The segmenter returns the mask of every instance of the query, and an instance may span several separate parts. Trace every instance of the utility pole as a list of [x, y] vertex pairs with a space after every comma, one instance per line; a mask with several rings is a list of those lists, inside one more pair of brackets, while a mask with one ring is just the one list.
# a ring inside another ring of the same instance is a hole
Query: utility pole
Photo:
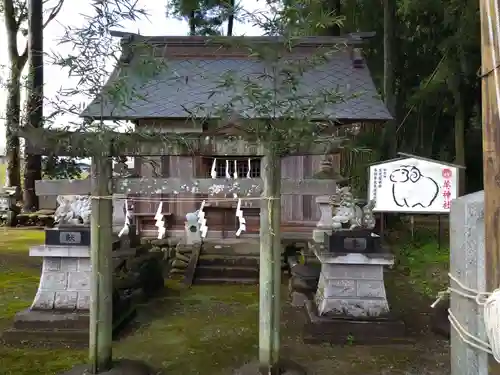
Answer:
[[[480, 0], [481, 44], [482, 65], [481, 69], [482, 91], [482, 130], [483, 152], [484, 186], [484, 209], [485, 243], [486, 285], [487, 291], [491, 292], [500, 286], [500, 116], [500, 52], [500, 27], [499, 0]], [[490, 355], [489, 364], [489, 374], [500, 374], [500, 366]]]

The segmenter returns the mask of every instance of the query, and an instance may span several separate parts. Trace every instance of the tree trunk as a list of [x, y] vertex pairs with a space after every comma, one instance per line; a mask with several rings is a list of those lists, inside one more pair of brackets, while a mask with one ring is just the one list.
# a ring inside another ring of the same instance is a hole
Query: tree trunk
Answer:
[[[43, 0], [30, 0], [28, 12], [29, 31], [28, 42], [28, 56], [29, 70], [27, 99], [27, 116], [28, 124], [33, 127], [38, 128], [43, 126], [43, 85], [44, 81], [43, 72]], [[32, 154], [29, 149], [25, 145], [25, 152], [24, 185], [23, 196], [24, 210], [29, 211], [33, 211], [38, 209], [38, 198], [35, 192], [35, 181], [41, 179], [41, 156]]]
[[189, 21], [190, 35], [192, 36], [196, 35], [196, 21], [195, 12], [194, 10], [190, 12]]
[[233, 32], [234, 22], [235, 2], [235, 0], [231, 0], [230, 3], [230, 12], [228, 20], [227, 36], [232, 36]]
[[[465, 166], [465, 122], [466, 124], [465, 106], [463, 102], [463, 97], [461, 91], [456, 91], [454, 95], [455, 95], [455, 107], [454, 130], [455, 156], [455, 163], [459, 165]], [[465, 169], [459, 169], [459, 178], [458, 195], [461, 196], [465, 194], [466, 178]]]
[[6, 145], [7, 167], [5, 186], [12, 187], [20, 187], [20, 162], [19, 158], [20, 150], [20, 145], [19, 138], [17, 135], [17, 129], [19, 128], [20, 118], [20, 84], [21, 72], [18, 68], [16, 62], [11, 62], [8, 81], [7, 82], [6, 122]]
[[279, 359], [280, 337], [280, 311], [281, 265], [281, 237], [280, 233], [281, 213], [281, 160], [274, 150], [268, 149], [261, 162], [261, 166], [264, 190], [264, 197], [271, 198], [262, 202], [260, 218], [260, 278], [259, 282], [260, 288], [259, 325], [259, 351], [260, 373], [265, 374], [278, 375], [279, 371], [278, 363]]
[[[395, 66], [395, 8], [395, 2], [391, 0], [384, 0], [384, 33], [383, 37], [384, 47], [384, 77], [383, 88], [384, 100], [387, 107], [392, 116], [395, 117], [396, 102], [395, 87], [395, 76], [394, 72]], [[397, 142], [396, 127], [397, 125], [396, 118], [385, 125], [384, 134], [384, 147], [388, 153], [386, 156], [390, 158], [395, 156], [397, 152]]]
[[26, 52], [19, 54], [18, 49], [17, 40], [20, 24], [26, 20], [22, 10], [18, 10], [17, 3], [12, 0], [2, 0], [3, 16], [7, 39], [7, 49], [10, 62], [7, 85], [7, 98], [5, 111], [6, 121], [6, 145], [7, 167], [5, 186], [16, 187], [20, 187], [20, 156], [19, 137], [16, 135], [20, 125], [20, 82], [23, 69], [26, 63]]

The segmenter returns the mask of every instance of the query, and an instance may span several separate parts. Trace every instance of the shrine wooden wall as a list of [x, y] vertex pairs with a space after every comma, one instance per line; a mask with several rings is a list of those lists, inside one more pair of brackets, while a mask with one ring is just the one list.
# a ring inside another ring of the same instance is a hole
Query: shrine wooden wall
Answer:
[[[143, 177], [199, 177], [208, 178], [207, 172], [201, 157], [195, 156], [191, 157], [181, 156], [165, 156], [161, 157], [142, 157], [135, 160], [136, 173]], [[282, 223], [290, 223], [317, 222], [319, 218], [319, 209], [315, 201], [315, 197], [308, 195], [287, 195], [282, 197]], [[316, 155], [309, 155], [305, 156], [292, 156], [282, 159], [282, 178], [298, 179], [311, 178], [319, 169], [322, 156]], [[199, 195], [197, 202], [182, 201], [183, 198], [192, 198], [192, 194], [186, 193], [178, 193], [176, 201], [163, 204], [163, 212], [171, 212], [174, 216], [177, 225], [183, 224], [186, 213], [195, 211], [206, 196]], [[175, 198], [160, 195], [156, 195], [157, 202], [140, 202], [135, 204], [135, 211], [144, 214], [149, 213], [153, 215], [156, 211], [161, 198]], [[258, 202], [249, 202], [252, 207], [258, 206]]]
[[[136, 174], [145, 177], [193, 177], [208, 178], [211, 171], [203, 161], [203, 157], [169, 156], [161, 157], [142, 157], [135, 160]], [[282, 222], [284, 226], [288, 224], [298, 226], [302, 224], [315, 225], [320, 216], [319, 208], [315, 202], [315, 196], [305, 195], [288, 195], [282, 197]], [[319, 169], [323, 155], [309, 155], [305, 156], [292, 156], [282, 159], [282, 177], [293, 179], [311, 178]], [[154, 119], [139, 121], [138, 126], [152, 129], [156, 131], [167, 132], [198, 131], [203, 132], [203, 128], [190, 121], [178, 120]], [[163, 212], [169, 212], [173, 214], [175, 227], [183, 225], [186, 213], [196, 211], [204, 197], [200, 195], [197, 202], [183, 202], [182, 197], [193, 197], [185, 193], [177, 195], [178, 201], [163, 205]], [[150, 203], [142, 202], [135, 207], [135, 212], [155, 214], [158, 206], [157, 202]], [[259, 218], [255, 215], [247, 219], [247, 226], [258, 226]], [[334, 168], [340, 170], [341, 157], [337, 154], [333, 156]], [[258, 202], [251, 202], [251, 206], [255, 207]], [[343, 129], [339, 129], [339, 135], [342, 133]]]

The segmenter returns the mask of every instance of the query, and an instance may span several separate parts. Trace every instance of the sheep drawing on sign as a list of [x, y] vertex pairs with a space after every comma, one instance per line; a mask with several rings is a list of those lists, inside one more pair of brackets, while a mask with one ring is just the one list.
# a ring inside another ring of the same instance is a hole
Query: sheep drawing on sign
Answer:
[[393, 170], [389, 178], [393, 184], [392, 189], [393, 201], [400, 207], [411, 207], [409, 208], [419, 207], [426, 208], [431, 206], [437, 197], [439, 192], [439, 184], [433, 179], [431, 177], [423, 176], [420, 170], [416, 166], [402, 165], [397, 169]]

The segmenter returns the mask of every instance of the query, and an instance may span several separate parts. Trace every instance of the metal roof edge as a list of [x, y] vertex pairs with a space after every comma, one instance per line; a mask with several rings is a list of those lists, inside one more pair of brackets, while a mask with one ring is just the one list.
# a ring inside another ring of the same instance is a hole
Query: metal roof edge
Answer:
[[425, 161], [449, 166], [461, 169], [466, 169], [466, 167], [461, 165], [441, 161], [424, 157], [402, 152], [398, 152], [399, 157], [387, 160], [377, 162], [369, 164], [369, 167], [388, 163], [396, 161], [400, 161], [405, 159], [408, 158], [413, 158]]
[[[268, 43], [282, 43], [288, 40], [284, 37], [270, 36], [149, 36], [126, 32], [118, 31], [111, 31], [111, 36], [122, 38], [122, 43], [125, 44], [139, 40], [151, 44], [158, 45], [156, 44], [181, 45], [187, 47], [197, 47], [204, 46], [210, 43], [220, 44], [240, 41], [265, 44]], [[363, 44], [365, 39], [373, 37], [375, 34], [373, 31], [366, 33], [353, 33], [342, 36], [318, 36], [302, 37], [295, 39], [296, 43], [295, 46], [313, 46], [344, 44], [354, 45]]]

